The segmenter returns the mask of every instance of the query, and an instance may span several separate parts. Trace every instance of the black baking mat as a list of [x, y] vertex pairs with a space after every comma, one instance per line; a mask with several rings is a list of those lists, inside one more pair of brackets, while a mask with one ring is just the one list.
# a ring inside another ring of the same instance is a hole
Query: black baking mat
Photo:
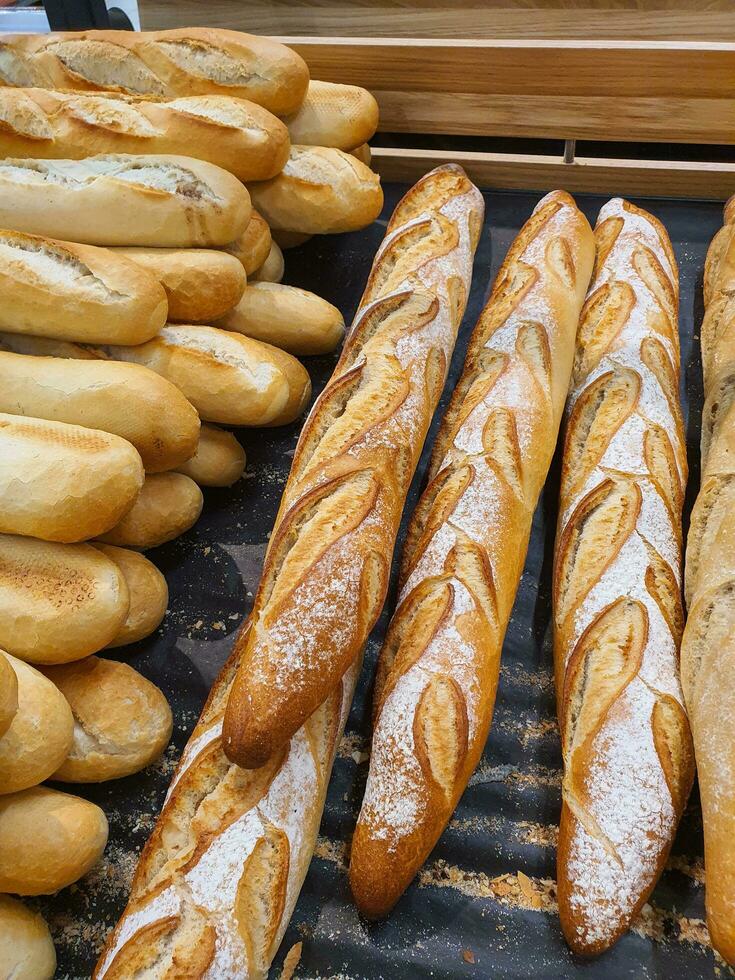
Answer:
[[[502, 671], [492, 732], [480, 765], [451, 822], [419, 878], [385, 922], [369, 926], [360, 920], [349, 898], [344, 861], [345, 842], [352, 832], [367, 772], [371, 674], [395, 596], [393, 591], [369, 644], [364, 670], [334, 771], [317, 851], [272, 974], [276, 978], [285, 954], [295, 942], [304, 942], [298, 978], [498, 977], [703, 978], [727, 973], [708, 947], [704, 925], [701, 817], [696, 792], [687, 810], [667, 868], [640, 923], [607, 954], [591, 963], [573, 958], [565, 946], [554, 909], [555, 838], [560, 802], [560, 751], [555, 720], [550, 641], [550, 575], [558, 486], [558, 458], [535, 516], [528, 558], [503, 651]], [[173, 706], [175, 721], [174, 740], [161, 763], [136, 776], [79, 791], [102, 806], [110, 819], [110, 841], [103, 862], [77, 885], [36, 903], [50, 921], [59, 957], [58, 977], [88, 978], [105, 935], [122, 910], [138, 852], [150, 832], [176, 761], [210, 686], [251, 603], [268, 537], [300, 428], [296, 425], [274, 430], [241, 430], [248, 457], [248, 477], [229, 490], [206, 490], [204, 514], [193, 531], [150, 555], [168, 578], [171, 599], [164, 625], [152, 638], [116, 653], [161, 686]], [[689, 505], [698, 483], [698, 439], [702, 394], [697, 326], [702, 321], [701, 280], [706, 247], [721, 223], [721, 207], [713, 203], [639, 201], [665, 223], [675, 247], [681, 273], [682, 384], [691, 470]], [[359, 234], [317, 238], [286, 254], [286, 282], [316, 291], [337, 305], [350, 323], [389, 214], [406, 188], [387, 184], [384, 217]], [[442, 405], [461, 371], [467, 339], [507, 248], [541, 195], [528, 193], [486, 193], [486, 223], [476, 257], [473, 286]], [[317, 394], [331, 374], [336, 355], [306, 360]], [[407, 513], [412, 509], [423, 481], [438, 412], [410, 494]], [[580, 195], [578, 202], [593, 224], [604, 198]]]

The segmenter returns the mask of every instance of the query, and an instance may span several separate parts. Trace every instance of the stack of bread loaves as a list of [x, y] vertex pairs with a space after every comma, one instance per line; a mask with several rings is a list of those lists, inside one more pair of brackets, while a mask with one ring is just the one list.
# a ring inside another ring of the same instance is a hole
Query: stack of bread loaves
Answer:
[[[93, 656], [101, 650], [135, 642], [157, 629], [167, 606], [166, 580], [140, 551], [167, 542], [195, 524], [202, 507], [201, 486], [229, 486], [244, 472], [245, 452], [225, 426], [274, 426], [296, 421], [311, 398], [310, 375], [294, 356], [331, 351], [345, 331], [340, 311], [313, 294], [279, 284], [284, 262], [270, 226], [290, 245], [312, 233], [354, 230], [374, 220], [383, 205], [378, 177], [351, 152], [370, 137], [378, 124], [376, 102], [362, 89], [309, 82], [305, 63], [284, 45], [231, 32], [192, 30], [149, 35], [91, 34], [5, 37], [0, 45], [0, 461], [0, 891], [24, 896], [54, 892], [86, 873], [105, 848], [108, 827], [101, 809], [82, 799], [40, 785], [45, 781], [92, 782], [133, 774], [161, 754], [171, 735], [172, 714], [162, 692], [126, 664]], [[20, 978], [52, 975], [54, 949], [43, 923], [13, 899], [0, 896], [0, 973]]]

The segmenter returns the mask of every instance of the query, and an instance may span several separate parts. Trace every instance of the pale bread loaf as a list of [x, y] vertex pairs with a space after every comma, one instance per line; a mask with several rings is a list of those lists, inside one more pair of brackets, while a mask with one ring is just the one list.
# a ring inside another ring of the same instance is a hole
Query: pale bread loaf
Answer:
[[17, 678], [8, 658], [3, 651], [0, 651], [0, 739], [4, 735], [16, 715], [18, 706], [18, 687]]
[[56, 957], [54, 947], [48, 927], [43, 919], [39, 914], [24, 906], [20, 901], [5, 895], [0, 895], [0, 976], [14, 980], [52, 980], [56, 971]]
[[185, 474], [201, 486], [220, 487], [232, 486], [243, 475], [246, 464], [246, 453], [234, 434], [210, 424], [204, 424], [201, 428], [199, 441], [196, 454], [184, 464], [178, 467], [177, 471]]
[[378, 104], [373, 96], [365, 89], [358, 86], [311, 80], [304, 101], [296, 113], [286, 119], [290, 137], [293, 144], [333, 147], [349, 152], [370, 140], [377, 129], [379, 118]]
[[280, 283], [283, 277], [285, 270], [285, 263], [283, 254], [279, 246], [275, 240], [272, 240], [270, 246], [268, 255], [262, 265], [252, 274], [251, 279], [252, 283], [259, 282], [265, 282]]
[[133, 505], [116, 525], [98, 537], [100, 541], [117, 546], [144, 550], [159, 546], [181, 535], [191, 528], [199, 518], [204, 503], [201, 491], [194, 481], [176, 471], [148, 475]]
[[129, 600], [127, 615], [112, 639], [106, 646], [112, 648], [134, 643], [148, 636], [158, 628], [166, 612], [168, 601], [168, 588], [165, 577], [149, 559], [135, 551], [101, 543], [95, 543], [94, 547], [116, 565], [123, 577], [128, 590]]
[[225, 251], [237, 258], [241, 263], [248, 277], [261, 267], [268, 257], [271, 246], [271, 232], [269, 226], [256, 210], [252, 209], [250, 215], [250, 219], [243, 233], [235, 240], [225, 246]]

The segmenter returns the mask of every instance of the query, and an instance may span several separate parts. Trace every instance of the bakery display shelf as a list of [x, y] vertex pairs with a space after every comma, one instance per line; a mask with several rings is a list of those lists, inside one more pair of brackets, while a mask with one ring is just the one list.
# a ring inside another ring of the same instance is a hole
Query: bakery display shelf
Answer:
[[[555, 465], [536, 513], [528, 558], [505, 644], [495, 719], [483, 758], [449, 826], [419, 877], [386, 921], [370, 926], [360, 920], [350, 899], [345, 870], [345, 849], [353, 829], [367, 772], [371, 683], [374, 662], [395, 600], [394, 587], [369, 645], [364, 669], [334, 770], [316, 855], [271, 976], [278, 977], [285, 953], [297, 942], [304, 942], [296, 978], [343, 977], [353, 980], [406, 977], [673, 977], [701, 978], [728, 975], [709, 947], [704, 921], [701, 820], [696, 790], [684, 817], [665, 873], [637, 925], [608, 954], [590, 963], [573, 958], [565, 945], [555, 910], [555, 836], [560, 804], [560, 752], [555, 717], [550, 639], [550, 574], [559, 482]], [[88, 978], [105, 933], [121, 913], [139, 850], [153, 826], [174, 766], [212, 682], [252, 602], [267, 540], [298, 434], [297, 426], [239, 432], [249, 459], [247, 477], [230, 490], [208, 490], [204, 512], [195, 530], [150, 554], [169, 580], [170, 609], [158, 634], [114, 656], [126, 660], [160, 686], [174, 707], [174, 741], [161, 763], [127, 780], [74, 789], [103, 806], [110, 820], [110, 842], [101, 864], [86, 878], [57, 896], [34, 901], [49, 919], [59, 955], [58, 977]], [[698, 486], [699, 415], [702, 399], [697, 327], [702, 317], [701, 280], [706, 247], [721, 223], [721, 206], [712, 202], [636, 199], [665, 223], [675, 247], [681, 275], [682, 394], [686, 416], [690, 468], [688, 507]], [[287, 281], [322, 293], [350, 322], [388, 218], [406, 185], [387, 183], [384, 215], [362, 233], [316, 238], [287, 254]], [[477, 253], [472, 290], [442, 402], [417, 471], [405, 513], [410, 514], [424, 481], [431, 442], [448, 396], [461, 371], [467, 340], [506, 250], [539, 199], [536, 192], [486, 191], [486, 223]], [[306, 360], [317, 395], [330, 376], [337, 354]], [[606, 196], [578, 195], [578, 203], [593, 222]]]

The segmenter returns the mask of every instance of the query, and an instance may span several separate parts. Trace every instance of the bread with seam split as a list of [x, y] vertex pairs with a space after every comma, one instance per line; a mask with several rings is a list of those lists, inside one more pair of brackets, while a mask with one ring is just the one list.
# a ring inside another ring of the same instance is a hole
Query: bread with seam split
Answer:
[[57, 687], [32, 666], [6, 653], [4, 654], [17, 677], [18, 709], [8, 729], [0, 739], [0, 797], [30, 788], [51, 777], [66, 757], [72, 745], [74, 726], [74, 718], [68, 703]]
[[144, 471], [140, 455], [130, 443], [116, 435], [76, 425], [0, 413], [0, 495], [3, 505], [0, 509], [0, 533], [18, 534], [67, 543], [82, 541], [102, 534], [117, 524], [133, 505], [143, 485]]
[[186, 156], [103, 154], [80, 160], [0, 159], [0, 228], [100, 246], [199, 247], [225, 246], [243, 234], [251, 217], [250, 195], [240, 181], [224, 169]]
[[224, 250], [238, 259], [242, 265], [248, 277], [252, 276], [266, 261], [270, 253], [272, 237], [268, 224], [256, 210], [252, 209], [248, 223], [243, 232], [237, 239], [225, 245]]
[[735, 228], [731, 208], [726, 210], [726, 222], [714, 239], [707, 254], [704, 279], [705, 314], [700, 330], [705, 400], [702, 416], [701, 449], [701, 485], [691, 515], [686, 554], [685, 588], [688, 616], [681, 647], [682, 686], [692, 729], [704, 831], [705, 901], [709, 934], [714, 948], [730, 964], [735, 966], [735, 856], [732, 851], [735, 834], [735, 736], [732, 723], [735, 659], [733, 636], [735, 581], [735, 467], [732, 462], [735, 438]]
[[52, 980], [56, 971], [56, 955], [48, 926], [40, 915], [25, 906], [18, 900], [6, 895], [0, 895], [0, 976], [17, 980]]
[[596, 264], [579, 327], [573, 380], [568, 404], [553, 577], [555, 671], [564, 771], [557, 866], [559, 911], [565, 938], [575, 953], [591, 957], [609, 948], [627, 930], [650, 895], [663, 868], [693, 781], [694, 765], [690, 731], [681, 690], [678, 659], [683, 620], [680, 589], [682, 533], [681, 516], [687, 468], [679, 390], [678, 271], [667, 231], [655, 217], [627, 202], [616, 198], [602, 208], [595, 228]]
[[73, 883], [90, 871], [102, 855], [108, 839], [108, 823], [101, 808], [85, 799], [41, 786], [37, 786], [20, 792], [0, 796], [0, 891], [27, 896], [52, 894]]
[[164, 288], [168, 302], [168, 321], [194, 323], [209, 323], [223, 316], [238, 303], [248, 282], [242, 263], [234, 256], [220, 250], [210, 249], [173, 249], [130, 247], [114, 249], [115, 253], [122, 255], [139, 265], [159, 281]]
[[[134, 643], [146, 637], [155, 631], [163, 620], [168, 604], [168, 587], [165, 577], [151, 561], [136, 551], [96, 542], [93, 547], [112, 562], [118, 569], [127, 587], [129, 598], [127, 614], [112, 638], [105, 646], [110, 649]], [[102, 648], [97, 646], [93, 652]]]
[[127, 259], [95, 246], [82, 245], [11, 231], [0, 231], [0, 292], [4, 298], [0, 310], [0, 330], [44, 336], [54, 339], [98, 343], [142, 343], [154, 337], [167, 320], [168, 306], [164, 289], [155, 278]]
[[0, 412], [73, 424], [112, 433], [125, 439], [137, 449], [147, 472], [158, 472], [176, 467], [194, 455], [199, 437], [200, 425], [197, 412], [177, 387], [150, 369], [139, 365], [96, 359], [77, 362], [63, 358], [36, 356], [0, 351]]
[[87, 543], [63, 544], [10, 534], [0, 534], [0, 646], [18, 658], [37, 665], [63, 663], [85, 657], [105, 647], [119, 635], [130, 613], [131, 595], [127, 581], [119, 565]]
[[0, 651], [0, 739], [5, 734], [17, 713], [18, 705], [18, 685], [16, 675], [4, 651]]
[[308, 69], [302, 58], [290, 48], [272, 39], [230, 30], [190, 27], [162, 31], [128, 32], [105, 30], [5, 36], [0, 39], [0, 84], [19, 87], [37, 86], [42, 88], [84, 90], [115, 90], [134, 95], [146, 94], [161, 97], [224, 95], [248, 99], [281, 116], [296, 112], [306, 95], [309, 77]]
[[351, 155], [334, 148], [292, 145], [288, 161], [280, 174], [270, 180], [248, 185], [253, 205], [273, 229], [310, 234], [326, 234], [359, 230], [374, 221], [380, 214], [383, 204], [383, 196], [379, 176]]
[[331, 769], [344, 727], [360, 665], [358, 660], [348, 671], [335, 689], [284, 748], [261, 769], [248, 772], [229, 762], [222, 747], [222, 718], [239, 657], [235, 653], [221, 670], [197, 724], [183, 752], [158, 821], [140, 857], [127, 906], [107, 941], [93, 975], [96, 980], [123, 980], [147, 971], [158, 977], [175, 970], [186, 976], [209, 976], [224, 980], [265, 980], [293, 912], [315, 846]]
[[397, 605], [380, 654], [374, 696], [374, 724], [368, 781], [351, 848], [350, 885], [360, 911], [371, 919], [388, 913], [438, 841], [481, 757], [491, 725], [504, 637], [523, 569], [533, 515], [552, 460], [572, 370], [577, 324], [592, 270], [595, 249], [592, 230], [570, 196], [557, 190], [541, 200], [509, 249], [470, 340], [464, 368], [436, 438], [427, 487], [412, 516], [403, 553]]
[[225, 715], [224, 747], [231, 760], [247, 768], [258, 767], [279, 750], [325, 699], [358, 656], [382, 608], [399, 520], [430, 421], [440, 396], [469, 291], [473, 258], [485, 212], [482, 196], [459, 167], [449, 166], [433, 170], [407, 192], [396, 208], [376, 257], [354, 322], [333, 375], [316, 402], [302, 430], [271, 538], [252, 616], [252, 622]]
[[345, 329], [343, 317], [337, 308], [317, 295], [306, 290], [278, 283], [256, 282], [247, 286], [238, 304], [215, 325], [273, 345], [295, 355], [315, 355], [328, 353], [335, 349], [343, 338]]
[[203, 420], [232, 426], [272, 426], [290, 423], [302, 414], [310, 398], [311, 386], [308, 372], [294, 357], [272, 346], [230, 331], [199, 325], [168, 325], [152, 340], [145, 344], [133, 346], [109, 346], [95, 349], [100, 356], [141, 364], [152, 369], [177, 386], [196, 409]]
[[69, 664], [44, 668], [44, 674], [58, 689], [67, 701], [74, 715], [74, 735], [67, 754], [52, 776], [55, 781], [81, 783], [100, 782], [127, 776], [139, 771], [158, 759], [170, 741], [172, 729], [172, 714], [165, 696], [156, 686], [127, 664], [92, 656]]
[[229, 487], [242, 477], [246, 464], [246, 453], [234, 434], [211, 424], [204, 424], [201, 428], [199, 441], [196, 453], [191, 459], [177, 468], [177, 472], [184, 473], [201, 486], [218, 487]]
[[378, 104], [370, 92], [358, 86], [311, 80], [304, 100], [297, 112], [285, 119], [291, 140], [295, 144], [334, 147], [344, 151], [351, 151], [369, 141], [378, 127], [379, 115]]
[[114, 526], [98, 537], [99, 541], [116, 546], [146, 550], [168, 542], [189, 530], [199, 518], [203, 505], [203, 497], [200, 489], [195, 482], [183, 474], [172, 471], [147, 475], [144, 483], [133, 505]]
[[98, 154], [134, 154], [142, 151], [191, 157], [220, 167], [242, 181], [267, 181], [280, 173], [288, 159], [290, 143], [286, 126], [265, 109], [245, 100], [217, 95], [201, 95], [166, 100], [104, 92], [57, 92], [39, 88], [0, 88], [0, 154], [4, 157], [22, 157], [32, 154], [41, 159], [82, 159]]

